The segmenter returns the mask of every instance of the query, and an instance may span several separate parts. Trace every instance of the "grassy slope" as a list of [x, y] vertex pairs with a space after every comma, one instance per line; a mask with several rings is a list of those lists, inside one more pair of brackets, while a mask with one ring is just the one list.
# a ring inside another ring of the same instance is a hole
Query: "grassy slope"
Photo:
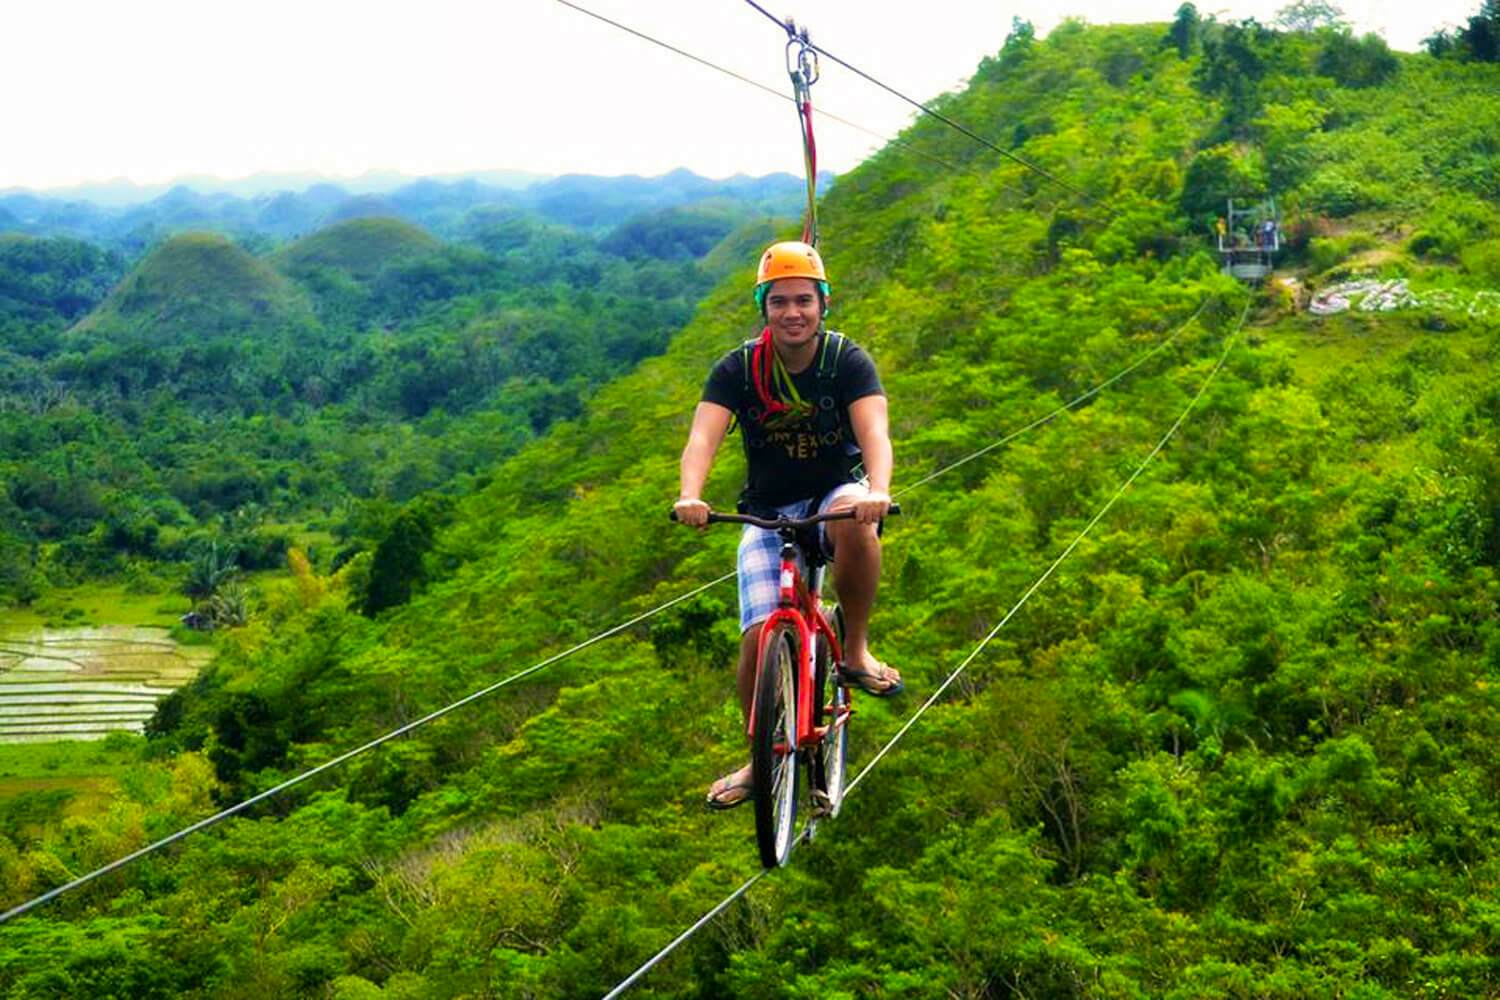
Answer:
[[[1445, 339], [1432, 361], [1429, 335], [1401, 316], [1360, 324], [1328, 341], [1341, 324], [1260, 316], [1264, 347], [1240, 355], [1170, 456], [1083, 549], [1070, 569], [961, 688], [973, 701], [938, 713], [839, 827], [839, 838], [804, 863], [832, 867], [825, 882], [792, 875], [751, 905], [751, 914], [815, 921], [831, 889], [879, 857], [944, 884], [952, 863], [924, 857], [928, 841], [965, 856], [976, 843], [943, 817], [967, 818], [996, 835], [1035, 823], [1042, 836], [1016, 877], [1078, 920], [1092, 907], [1106, 930], [1054, 941], [1049, 958], [966, 942], [963, 919], [936, 900], [883, 893], [896, 872], [875, 873], [864, 885], [882, 903], [873, 914], [851, 905], [832, 926], [882, 919], [882, 936], [960, 953], [978, 969], [1070, 965], [1069, 950], [1086, 941], [1105, 965], [1185, 969], [1219, 949], [1251, 968], [1272, 955], [1214, 927], [1255, 913], [1225, 896], [1192, 903], [1205, 917], [1182, 945], [1150, 941], [1153, 918], [1079, 890], [1068, 903], [1033, 881], [1049, 869], [1067, 880], [1089, 871], [1083, 847], [1056, 818], [1070, 774], [1101, 785], [1086, 801], [1098, 855], [1150, 823], [1117, 813], [1109, 795], [1159, 765], [1149, 750], [1111, 777], [1093, 758], [1107, 741], [1080, 727], [1116, 726], [1141, 738], [1202, 740], [1240, 699], [1268, 701], [1228, 664], [1193, 664], [1215, 633], [1254, 648], [1254, 631], [1234, 640], [1220, 619], [1245, 594], [1264, 616], [1330, 600], [1342, 578], [1324, 565], [1359, 512], [1350, 483], [1402, 493], [1413, 473], [1388, 461], [1397, 454], [1438, 464], [1431, 440], [1390, 412], [1484, 394], [1492, 346], [1489, 332]], [[903, 481], [1046, 408], [1044, 389], [1062, 395], [1098, 376], [1190, 305], [1196, 292], [1182, 274], [1124, 260], [1107, 279], [1089, 256], [1068, 257], [1046, 278], [1035, 275], [1044, 228], [1035, 203], [1056, 196], [1015, 169], [976, 165], [973, 174], [926, 183], [911, 161], [883, 169], [880, 160], [837, 186], [825, 207], [841, 325], [872, 345], [892, 389]], [[587, 419], [516, 462], [447, 542], [470, 563], [387, 633], [411, 648], [380, 653], [381, 673], [421, 676], [431, 646], [449, 651], [445, 672], [472, 656], [501, 673], [519, 664], [503, 630], [594, 566], [610, 566], [614, 581], [574, 587], [566, 615], [601, 624], [710, 576], [728, 561], [728, 540], [683, 539], [650, 525], [671, 486], [675, 451], [703, 367], [750, 318], [736, 286], [710, 299], [668, 356], [603, 394]], [[620, 643], [563, 676], [602, 675], [527, 723], [515, 739], [474, 768], [468, 782], [490, 786], [474, 819], [541, 795], [542, 814], [580, 794], [605, 822], [597, 839], [634, 843], [642, 827], [693, 845], [673, 868], [642, 859], [625, 874], [596, 872], [589, 887], [658, 931], [630, 933], [636, 956], [663, 940], [749, 867], [745, 817], [696, 822], [689, 811], [706, 776], [734, 760], [734, 713], [721, 698], [727, 678], [690, 673], [684, 686], [624, 667], [647, 656]], [[927, 691], [1012, 600], [1163, 426], [1204, 373], [1199, 343], [1170, 378], [1151, 380], [909, 502], [913, 517], [892, 531], [880, 647], [907, 670], [914, 692]], [[1032, 144], [1031, 155], [1099, 187], [1107, 170], [1126, 216], [1108, 234], [1131, 239], [1131, 188], [1168, 196], [1181, 158], [1214, 113], [1185, 88], [1184, 68], [1160, 62], [1123, 92], [1092, 88], [1065, 38], [1018, 88], [979, 85], [957, 106], [966, 120], [1003, 122], [1057, 96], [1066, 126]], [[1153, 660], [1105, 632], [1169, 628], [1143, 601], [1160, 602], [1188, 642], [1150, 684], [1127, 683]], [[1378, 712], [1383, 697], [1344, 673], [1320, 691], [1334, 732]], [[1312, 851], [1329, 804], [1313, 800], [1283, 818], [1267, 849]], [[1161, 883], [1183, 840], [1144, 845], [1116, 874]], [[1180, 779], [1215, 793], [1265, 763], [1244, 744], [1243, 765], [1216, 776], [1211, 760], [1188, 761]], [[783, 956], [793, 946], [750, 916], [698, 950], [707, 962], [727, 936]], [[1387, 649], [1330, 638], [1355, 676], [1403, 670]], [[1419, 374], [1403, 395], [1349, 408], [1348, 362], [1377, 386], [1409, 380], [1415, 355]], [[922, 968], [920, 955], [877, 960], [873, 945], [824, 943], [848, 967]], [[865, 701], [857, 744], [864, 752], [896, 722], [890, 708]], [[1285, 654], [1287, 677], [1264, 687], [1320, 688], [1301, 673], [1326, 653]], [[1206, 707], [1162, 719], [1172, 687], [1212, 690]], [[628, 757], [610, 756], [583, 735], [597, 728], [634, 730]], [[976, 157], [948, 135], [919, 127], [915, 137], [949, 156]], [[1314, 772], [1293, 738], [1269, 766]], [[695, 898], [671, 904], [641, 882], [649, 873]], [[731, 497], [738, 470], [730, 460], [714, 479], [718, 503]], [[1189, 902], [1163, 887], [1156, 903], [1161, 920]], [[1226, 979], [1207, 967], [1177, 979], [1218, 989]], [[1223, 830], [1225, 819], [1200, 808], [1195, 833]], [[438, 612], [449, 625], [440, 639], [414, 625]], [[1344, 931], [1368, 943], [1386, 933], [1356, 920]], [[1216, 469], [1243, 461], [1252, 475], [1219, 482]], [[1360, 135], [1400, 131], [1373, 114]], [[1339, 878], [1315, 882], [1318, 898], [1337, 898]], [[1392, 627], [1426, 614], [1416, 605], [1386, 619]], [[1040, 193], [1010, 214], [1014, 186]], [[1096, 717], [1074, 701], [1119, 701]], [[1290, 974], [1293, 993], [1318, 979], [1313, 971]], [[1431, 693], [1463, 692], [1462, 670]], [[1293, 487], [1299, 472], [1314, 482], [1311, 501]], [[1388, 749], [1383, 723], [1362, 737]], [[1381, 93], [1363, 94], [1365, 107], [1390, 108]], [[1249, 578], [1277, 568], [1264, 594]], [[726, 982], [747, 982], [747, 956]], [[1219, 877], [1244, 876], [1237, 855]], [[628, 596], [671, 572], [647, 597]], [[640, 454], [640, 436], [666, 445]], [[1082, 77], [1065, 96], [1053, 85]], [[1286, 508], [1311, 502], [1299, 521]]]
[[13, 628], [114, 624], [173, 626], [191, 607], [191, 600], [178, 593], [164, 593], [155, 589], [139, 591], [126, 584], [92, 584], [55, 591], [28, 606], [11, 606], [0, 609], [0, 632]]
[[304, 322], [311, 314], [306, 300], [292, 284], [266, 264], [218, 235], [192, 232], [170, 238], [140, 262], [103, 303], [74, 327], [74, 333], [108, 337], [126, 334], [152, 341], [178, 342], [193, 335], [274, 333], [294, 322]]
[[[1496, 868], [1489, 747], [1500, 732], [1482, 655], [1494, 608], [1472, 535], [1441, 536], [1493, 493], [1493, 330], [1475, 325], [1437, 336], [1403, 315], [1319, 321], [1264, 311], [1180, 439], [814, 846], [650, 981], [664, 996], [795, 992], [973, 995], [1004, 981], [1041, 995], [1301, 995], [1359, 987], [1378, 997], [1418, 978], [1454, 995], [1484, 981]], [[280, 822], [240, 823], [186, 848], [175, 890], [152, 904], [183, 919], [159, 946], [200, 953], [256, 933], [266, 892], [293, 904], [259, 947], [287, 956], [317, 937], [370, 978], [446, 993], [598, 994], [753, 870], [749, 816], [705, 817], [696, 803], [709, 777], [740, 756], [721, 629], [672, 616], [689, 641], [638, 628], [346, 771], [351, 805], [336, 793]], [[893, 400], [900, 485], [1035, 417], [1134, 358], [1212, 291], [1234, 300], [1206, 258], [1157, 264], [1140, 245], [1184, 226], [1168, 206], [1184, 163], [1217, 114], [1187, 86], [1188, 65], [1151, 53], [1157, 28], [1061, 33], [1013, 67], [988, 65], [949, 110], [1002, 136], [1027, 125], [1027, 154], [1100, 191], [1117, 220], [1082, 248], [1048, 243], [1048, 208], [1063, 196], [933, 127], [916, 126], [906, 138], [967, 168], [953, 177], [891, 149], [835, 186], [824, 209], [839, 325], [873, 348]], [[682, 434], [707, 364], [752, 327], [747, 268], [710, 296], [667, 354], [603, 390], [585, 415], [506, 464], [439, 543], [449, 576], [377, 628], [331, 613], [243, 636], [230, 687], [311, 696], [310, 714], [338, 709], [313, 758], [489, 682], [728, 567], [733, 538], [669, 530], [664, 520]], [[1076, 414], [912, 495], [890, 535], [877, 647], [903, 668], [915, 697], [930, 691], [1102, 502], [1201, 384], [1235, 309], [1215, 305], [1167, 356]], [[854, 752], [866, 757], [914, 706], [862, 700]], [[383, 788], [404, 781], [437, 784], [394, 821], [375, 806]], [[290, 973], [232, 958], [241, 988], [291, 988]], [[370, 861], [366, 881], [305, 893], [310, 878]], [[1094, 69], [1135, 50], [1143, 72], [1115, 88]], [[742, 466], [726, 453], [709, 492], [720, 505], [731, 500]], [[256, 866], [268, 837], [307, 848]], [[728, 588], [699, 603], [711, 621], [729, 616]], [[218, 881], [208, 910], [189, 909], [207, 871]]]
[[344, 271], [358, 279], [368, 279], [393, 260], [434, 250], [440, 245], [437, 239], [417, 226], [392, 218], [358, 218], [326, 227], [285, 247], [273, 256], [273, 263], [292, 273], [310, 267], [328, 267]]

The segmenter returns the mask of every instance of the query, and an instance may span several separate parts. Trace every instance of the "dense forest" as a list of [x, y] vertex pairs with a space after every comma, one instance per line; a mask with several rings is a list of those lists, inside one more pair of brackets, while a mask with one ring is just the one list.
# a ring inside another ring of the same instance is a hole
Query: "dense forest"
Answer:
[[[638, 994], [677, 997], [1474, 997], [1500, 994], [1500, 521], [1500, 377], [1500, 69], [1467, 40], [1408, 56], [1354, 35], [1304, 2], [1284, 25], [1216, 21], [1185, 5], [1171, 25], [1058, 28], [1042, 40], [1023, 21], [940, 109], [1081, 189], [1084, 198], [928, 120], [833, 184], [820, 208], [837, 325], [872, 350], [890, 396], [903, 515], [889, 524], [874, 647], [907, 677], [903, 700], [860, 700], [851, 747], [858, 769], [973, 649], [1099, 510], [1207, 382], [1203, 397], [1145, 474], [808, 845], [644, 980]], [[21, 322], [6, 339], [9, 400], [64, 382], [88, 403], [4, 407], [7, 461], [21, 443], [64, 498], [70, 456], [152, 448], [153, 436], [90, 422], [169, 413], [220, 438], [204, 449], [222, 462], [283, 461], [300, 504], [349, 487], [345, 474], [394, 475], [405, 452], [359, 453], [364, 428], [406, 420], [436, 468], [384, 493], [387, 576], [376, 544], [334, 566], [288, 542], [287, 569], [251, 595], [244, 625], [219, 631], [216, 662], [164, 704], [145, 737], [28, 750], [27, 767], [74, 779], [0, 801], [0, 905], [14, 905], [716, 578], [733, 565], [732, 533], [675, 531], [665, 520], [688, 419], [710, 362], [753, 329], [753, 232], [732, 235], [700, 263], [563, 248], [590, 235], [526, 228], [559, 247], [509, 260], [504, 230], [459, 245], [386, 221], [361, 234], [387, 247], [365, 260], [331, 230], [258, 256], [217, 236], [169, 239], [129, 270], [115, 253], [62, 242], [2, 245], [53, 261], [48, 279], [5, 294], [66, 320]], [[745, 753], [731, 679], [733, 594], [720, 586], [224, 823], [0, 926], [0, 982], [8, 996], [572, 997], [601, 995], [757, 870], [750, 814], [707, 814], [703, 789]], [[643, 298], [660, 339], [535, 373], [585, 372], [556, 409], [510, 402], [483, 373], [501, 321], [571, 351], [567, 316], [628, 318]], [[1210, 239], [1226, 198], [1276, 196], [1287, 243], [1273, 280], [1248, 288], [1222, 275]], [[233, 286], [258, 343], [163, 340], [164, 314], [197, 308], [192, 291], [165, 283], [200, 271]], [[108, 507], [67, 520], [11, 488], [4, 524], [58, 523], [56, 552], [89, 545], [105, 563], [127, 548], [96, 533]], [[189, 446], [188, 433], [121, 467], [112, 497], [235, 512], [171, 492], [155, 462]], [[1088, 391], [1157, 347], [1150, 361], [1065, 415], [918, 487], [923, 479]], [[728, 446], [708, 492], [729, 505], [744, 468]], [[406, 401], [401, 386], [452, 356], [462, 361]], [[474, 456], [473, 441], [519, 425], [522, 432]], [[596, 252], [608, 262], [580, 276], [569, 262]]]
[[[672, 175], [653, 181], [576, 180], [577, 200], [569, 201], [549, 182], [554, 212], [595, 213], [600, 205], [667, 204], [629, 215], [600, 235], [497, 204], [472, 207], [449, 242], [401, 218], [363, 217], [334, 222], [304, 237], [251, 252], [268, 234], [169, 233], [132, 262], [119, 249], [62, 236], [0, 235], [0, 505], [0, 601], [28, 603], [81, 580], [115, 577], [140, 590], [186, 582], [211, 552], [245, 572], [284, 566], [288, 547], [321, 543], [324, 567], [381, 544], [404, 505], [427, 492], [456, 493], [558, 419], [573, 417], [593, 389], [662, 349], [718, 274], [708, 252], [741, 227], [770, 232], [756, 203], [713, 197], [671, 205], [710, 184]], [[799, 189], [785, 176], [756, 185], [761, 195]]]

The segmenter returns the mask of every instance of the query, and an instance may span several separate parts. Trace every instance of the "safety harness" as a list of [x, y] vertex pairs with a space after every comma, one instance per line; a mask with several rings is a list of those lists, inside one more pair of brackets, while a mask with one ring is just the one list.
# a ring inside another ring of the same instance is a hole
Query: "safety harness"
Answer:
[[853, 438], [837, 382], [838, 364], [848, 341], [844, 334], [834, 331], [824, 331], [815, 367], [817, 399], [807, 401], [800, 394], [775, 349], [767, 326], [758, 337], [747, 340], [740, 346], [746, 390], [754, 393], [760, 404], [759, 424], [770, 429], [809, 421], [820, 436], [828, 432], [843, 431], [845, 442], [852, 442]]

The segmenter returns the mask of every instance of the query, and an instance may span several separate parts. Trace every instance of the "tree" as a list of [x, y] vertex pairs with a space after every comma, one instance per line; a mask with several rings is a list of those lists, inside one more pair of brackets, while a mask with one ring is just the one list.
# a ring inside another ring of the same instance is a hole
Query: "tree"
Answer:
[[1480, 11], [1468, 21], [1467, 27], [1459, 32], [1460, 39], [1475, 61], [1490, 62], [1500, 61], [1500, 0], [1486, 0]]
[[207, 546], [201, 547], [190, 562], [188, 575], [183, 584], [183, 592], [195, 600], [207, 600], [238, 572], [236, 554], [232, 548], [221, 550], [217, 540], [212, 540]]
[[1225, 144], [1201, 151], [1190, 161], [1184, 179], [1180, 202], [1181, 210], [1190, 218], [1205, 224], [1224, 212], [1227, 198], [1248, 196], [1253, 193], [1264, 190], [1264, 178], [1260, 176], [1259, 164], [1240, 159], [1233, 145]]
[[1163, 42], [1175, 46], [1180, 58], [1186, 59], [1198, 43], [1201, 30], [1201, 18], [1195, 6], [1189, 2], [1181, 5], [1178, 9], [1174, 20]]
[[1243, 129], [1257, 113], [1260, 102], [1260, 85], [1270, 69], [1270, 58], [1275, 40], [1275, 34], [1251, 18], [1237, 24], [1216, 25], [1216, 31], [1205, 32], [1203, 40], [1203, 57], [1195, 76], [1195, 84], [1205, 93], [1223, 98], [1225, 105], [1224, 124], [1232, 134]]
[[376, 548], [362, 610], [365, 615], [372, 617], [385, 609], [406, 603], [427, 579], [426, 556], [433, 546], [435, 531], [445, 522], [451, 511], [451, 500], [443, 497], [430, 496], [418, 498], [401, 510], [392, 523], [385, 537]]
[[1011, 29], [1004, 42], [1002, 48], [1002, 55], [1016, 55], [1028, 50], [1035, 43], [1035, 29], [1031, 22], [1015, 15], [1012, 20]]
[[1296, 0], [1279, 10], [1274, 22], [1276, 26], [1290, 32], [1309, 33], [1322, 29], [1334, 29], [1347, 28], [1348, 24], [1341, 9], [1326, 0]]
[[1485, 0], [1479, 11], [1467, 21], [1465, 26], [1454, 29], [1441, 29], [1423, 41], [1429, 54], [1439, 58], [1452, 57], [1464, 61], [1495, 62], [1500, 60], [1500, 0]]
[[1370, 33], [1359, 39], [1344, 30], [1329, 33], [1316, 65], [1318, 74], [1330, 77], [1347, 87], [1360, 88], [1378, 85], [1393, 76], [1400, 68], [1400, 62], [1380, 36]]
[[1443, 58], [1457, 51], [1458, 41], [1457, 32], [1450, 29], [1440, 29], [1424, 39], [1423, 44], [1428, 54], [1436, 58]]

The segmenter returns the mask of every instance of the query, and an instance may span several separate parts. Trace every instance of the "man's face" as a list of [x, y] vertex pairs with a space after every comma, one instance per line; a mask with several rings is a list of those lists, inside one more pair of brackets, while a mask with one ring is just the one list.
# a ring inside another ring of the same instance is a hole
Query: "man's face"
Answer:
[[774, 340], [779, 347], [787, 349], [801, 347], [817, 335], [822, 310], [817, 284], [810, 278], [783, 278], [773, 283], [765, 299], [767, 320]]

